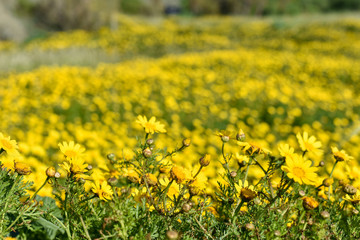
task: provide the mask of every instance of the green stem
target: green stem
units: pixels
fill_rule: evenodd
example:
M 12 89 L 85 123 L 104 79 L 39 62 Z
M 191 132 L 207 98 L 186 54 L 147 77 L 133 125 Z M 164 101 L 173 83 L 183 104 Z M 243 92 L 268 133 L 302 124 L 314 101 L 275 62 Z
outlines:
M 254 158 L 250 157 L 246 170 L 244 178 L 242 182 L 243 184 L 243 188 L 244 186 L 244 185 L 247 179 L 248 175 L 249 168 L 252 162 L 252 159 Z
M 222 155 L 224 159 L 225 163 L 227 162 L 224 149 L 225 145 L 225 142 L 222 142 Z
M 193 178 L 194 180 L 201 171 L 203 167 L 204 166 L 200 166 L 199 170 L 197 172 L 194 176 Z
M 81 215 L 79 215 L 80 219 L 81 222 L 86 236 L 88 240 L 91 240 L 91 238 L 88 231 L 84 221 Z
M 233 214 L 233 216 L 236 216 L 240 210 L 244 202 L 242 199 L 240 202 L 238 202 L 237 206 Z
M 331 171 L 329 178 L 332 178 L 333 173 L 336 166 L 338 162 L 337 160 L 336 160 Z M 329 201 L 330 199 L 331 186 L 331 184 L 328 188 L 328 194 L 327 192 L 328 198 Z
M 40 187 L 40 189 L 39 187 L 29 200 L 30 202 L 35 198 L 37 194 L 46 184 L 50 178 L 49 175 L 44 182 Z
M 31 204 L 29 208 L 24 208 L 20 213 L 16 219 L 9 225 L 5 231 L 5 232 L 9 232 L 12 227 L 13 226 L 15 225 L 17 221 L 21 218 L 26 211 L 27 210 L 29 210 L 33 205 L 37 204 L 35 203 L 32 205 Z
M 61 222 L 63 221 L 61 221 L 55 216 L 50 212 L 48 214 L 52 217 L 63 227 L 66 232 L 69 239 L 71 239 L 71 235 L 69 229 Z

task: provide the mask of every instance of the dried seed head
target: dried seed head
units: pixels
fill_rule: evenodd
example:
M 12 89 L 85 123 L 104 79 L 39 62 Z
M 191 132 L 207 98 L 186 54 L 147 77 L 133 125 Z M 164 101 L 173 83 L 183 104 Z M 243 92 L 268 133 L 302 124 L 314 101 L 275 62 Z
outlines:
M 113 153 L 111 153 L 107 155 L 108 160 L 112 163 L 110 164 L 115 164 L 117 161 L 116 155 Z
M 245 226 L 246 230 L 251 231 L 253 231 L 255 228 L 254 224 L 250 223 L 246 223 Z
M 281 236 L 281 232 L 279 230 L 275 230 L 274 233 L 274 235 L 278 237 Z
M 185 212 L 189 212 L 191 209 L 192 208 L 190 204 L 186 203 L 184 205 L 183 203 L 182 210 Z
M 166 238 L 169 240 L 177 240 L 179 238 L 179 234 L 178 232 L 173 230 L 170 230 L 166 232 Z
M 326 219 L 330 217 L 330 213 L 327 211 L 325 210 L 321 212 L 320 215 L 321 215 L 323 219 Z
M 353 186 L 349 184 L 345 185 L 343 188 L 343 192 L 349 195 L 355 195 L 357 191 L 357 190 L 358 189 Z
M 88 164 L 87 168 L 86 166 L 87 170 L 89 170 L 89 171 L 93 169 L 93 166 L 89 164 Z
M 154 139 L 150 139 L 152 138 L 146 140 L 146 144 L 149 145 L 149 146 L 154 144 Z
M 112 177 L 107 180 L 107 181 L 110 186 L 114 186 L 118 183 L 118 179 L 116 177 Z
M 352 211 L 352 212 L 354 215 L 358 215 L 359 213 L 359 211 L 358 210 L 354 208 Z
M 255 200 L 253 200 L 255 204 L 259 205 L 260 203 L 261 205 L 261 200 L 257 197 L 255 198 L 253 199 Z
M 148 148 L 147 148 L 143 150 L 143 156 L 147 158 L 151 157 L 152 155 L 152 151 Z
M 236 171 L 232 171 L 230 174 L 231 177 L 234 178 L 237 176 L 237 172 Z
M 60 178 L 61 176 L 62 175 L 58 172 L 56 172 L 54 176 L 56 178 Z
M 325 166 L 325 162 L 324 161 L 320 161 L 318 166 L 321 167 Z
M 302 197 L 304 197 L 306 193 L 304 192 L 306 191 L 300 190 L 299 190 L 298 194 Z

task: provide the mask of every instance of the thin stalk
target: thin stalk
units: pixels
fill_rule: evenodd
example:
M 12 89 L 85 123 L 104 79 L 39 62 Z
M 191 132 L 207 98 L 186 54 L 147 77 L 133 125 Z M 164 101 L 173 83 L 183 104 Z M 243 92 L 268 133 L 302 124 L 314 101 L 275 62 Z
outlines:
M 243 187 L 247 179 L 248 175 L 249 168 L 252 162 L 252 159 L 254 158 L 250 157 L 246 170 L 245 175 L 243 181 L 242 180 L 243 185 Z
M 80 219 L 81 222 L 85 233 L 88 240 L 91 240 L 91 238 L 88 231 L 84 221 L 81 215 L 79 215 Z
M 49 175 L 44 182 L 36 191 L 29 200 L 30 201 L 31 201 L 35 198 L 37 194 L 46 184 L 50 178 Z
M 240 203 L 238 203 L 236 208 L 234 212 L 233 211 L 233 216 L 236 216 L 240 210 L 244 202 L 245 201 L 241 200 Z
M 333 173 L 336 166 L 338 162 L 337 159 L 334 164 L 330 174 L 329 177 L 330 178 L 332 178 Z M 329 201 L 330 199 L 331 186 L 331 184 L 328 188 L 328 194 L 327 192 L 328 198 Z
M 202 170 L 203 166 L 200 166 L 199 170 L 197 172 L 194 176 L 193 179 L 195 179 L 200 172 Z

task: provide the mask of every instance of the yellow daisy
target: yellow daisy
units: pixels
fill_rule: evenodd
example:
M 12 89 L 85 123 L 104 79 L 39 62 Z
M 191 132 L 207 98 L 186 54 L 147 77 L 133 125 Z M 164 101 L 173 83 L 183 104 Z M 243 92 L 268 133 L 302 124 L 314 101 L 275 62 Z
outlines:
M 331 147 L 333 155 L 336 161 L 343 161 L 347 162 L 353 159 L 355 159 L 351 156 L 350 156 L 343 150 L 340 151 L 337 147 Z
M 100 199 L 105 201 L 113 199 L 112 198 L 113 192 L 110 185 L 105 181 L 102 181 L 101 183 L 97 181 L 94 181 L 96 182 L 92 184 L 92 189 L 91 189 Z
M 317 177 L 318 177 L 316 173 L 317 169 L 316 167 L 311 167 L 312 162 L 310 160 L 306 160 L 301 156 L 297 154 L 294 154 L 292 158 L 286 158 L 286 165 L 281 167 L 282 170 L 287 173 L 287 176 L 297 182 L 301 184 L 313 185 L 316 184 Z
M 77 157 L 75 158 L 67 158 L 67 161 L 66 161 L 58 165 L 61 167 L 69 173 L 78 174 L 86 172 L 88 164 L 85 163 L 84 159 Z
M 253 142 L 243 142 L 237 141 L 237 144 L 242 147 L 242 150 L 249 155 L 258 154 L 262 154 L 262 153 L 266 155 L 266 154 L 271 153 L 271 151 L 263 147 L 257 143 Z
M 62 144 L 60 142 L 58 145 L 62 153 L 68 158 L 77 158 L 82 157 L 83 154 L 85 150 L 86 149 L 82 147 L 78 144 L 75 144 L 74 141 L 71 141 L 68 143 L 64 141 Z
M 180 190 L 179 186 L 176 182 L 172 182 L 168 190 L 167 195 L 170 199 L 177 198 L 179 194 Z M 165 178 L 161 178 L 159 181 L 160 184 L 162 189 L 165 189 L 168 185 L 170 182 L 170 181 L 166 176 Z
M 155 116 L 151 117 L 149 121 L 147 120 L 146 116 L 141 116 L 139 115 L 136 121 L 138 123 L 144 128 L 146 133 L 151 133 L 149 134 L 158 133 L 164 133 L 166 132 L 164 124 L 162 124 L 159 122 L 157 122 Z
M 17 144 L 15 140 L 11 140 L 9 136 L 7 137 L 5 137 L 1 132 L 0 135 L 0 149 L 1 151 L 5 151 L 8 155 L 16 157 L 19 155 L 18 148 Z
M 279 144 L 278 149 L 280 153 L 280 155 L 286 158 L 292 158 L 292 157 L 294 153 L 294 148 L 290 147 L 289 144 Z
M 316 140 L 315 136 L 313 136 L 309 137 L 307 132 L 303 132 L 303 137 L 299 132 L 296 136 L 298 140 L 300 146 L 302 150 L 303 151 L 307 151 L 312 153 L 317 156 L 321 156 L 323 152 L 321 149 L 319 149 L 322 145 L 320 141 L 316 141 Z
M 183 182 L 191 180 L 191 173 L 186 169 L 182 167 L 178 166 L 173 166 L 170 172 L 171 178 L 173 179 L 178 183 L 183 183 Z

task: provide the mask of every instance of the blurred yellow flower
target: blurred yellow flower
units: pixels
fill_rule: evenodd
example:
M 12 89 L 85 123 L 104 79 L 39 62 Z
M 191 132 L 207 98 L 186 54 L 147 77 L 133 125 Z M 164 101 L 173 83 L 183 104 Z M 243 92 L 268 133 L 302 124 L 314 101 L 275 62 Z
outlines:
M 189 171 L 186 169 L 180 166 L 173 166 L 170 172 L 171 176 L 171 178 L 175 180 L 178 183 L 182 183 L 191 179 L 191 175 Z
M 310 160 L 306 160 L 301 156 L 297 154 L 294 154 L 292 158 L 286 158 L 286 165 L 281 167 L 282 170 L 286 172 L 288 177 L 301 184 L 313 185 L 316 183 L 317 177 L 318 177 L 316 173 L 317 169 L 316 167 L 311 167 L 312 162 Z
M 289 144 L 279 144 L 278 149 L 279 151 L 281 156 L 288 158 L 292 158 L 292 157 L 294 153 L 294 148 L 290 147 Z
M 11 140 L 10 137 L 11 136 L 5 137 L 0 131 L 0 150 L 4 150 L 8 155 L 13 156 L 15 157 L 19 155 L 18 148 L 17 144 L 15 140 Z
M 323 150 L 319 149 L 322 145 L 320 141 L 316 141 L 316 140 L 315 136 L 313 136 L 309 137 L 307 132 L 304 132 L 302 136 L 299 132 L 296 136 L 298 140 L 300 146 L 302 150 L 302 151 L 306 151 L 312 153 L 317 156 L 321 156 L 323 152 Z
M 83 154 L 85 150 L 86 149 L 82 147 L 78 144 L 75 144 L 74 141 L 71 141 L 68 143 L 64 141 L 62 144 L 60 142 L 58 145 L 62 153 L 68 158 L 77 158 L 82 157 Z
M 353 159 L 353 157 L 348 155 L 344 150 L 341 150 L 341 151 L 336 147 L 331 147 L 333 155 L 336 161 L 343 161 L 347 162 Z
M 149 134 L 158 133 L 164 133 L 166 132 L 164 124 L 162 124 L 159 122 L 157 122 L 155 117 L 154 116 L 149 119 L 151 120 L 148 121 L 146 116 L 141 116 L 139 115 L 136 122 L 140 124 L 145 130 L 146 133 L 151 133 Z

